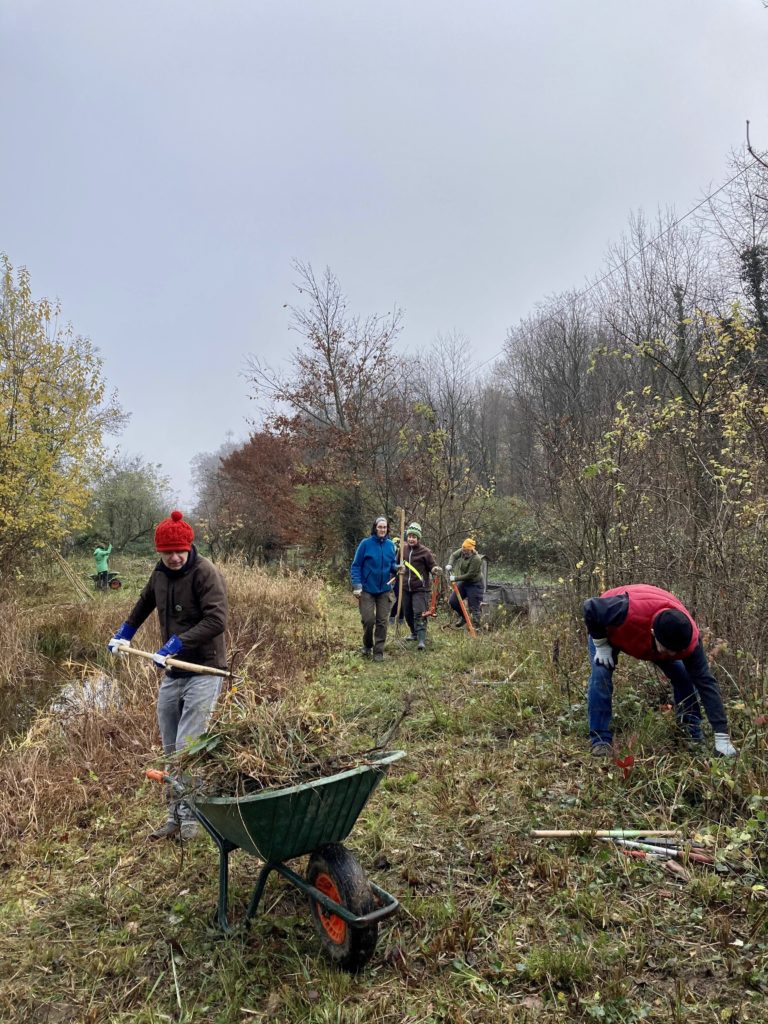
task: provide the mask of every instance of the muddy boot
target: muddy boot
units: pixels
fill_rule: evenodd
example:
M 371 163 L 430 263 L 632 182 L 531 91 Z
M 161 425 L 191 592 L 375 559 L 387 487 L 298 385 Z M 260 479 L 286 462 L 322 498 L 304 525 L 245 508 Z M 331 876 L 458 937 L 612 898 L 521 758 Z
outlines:
M 426 650 L 426 626 L 422 624 L 416 628 L 416 637 L 418 641 L 417 648 L 418 651 L 422 651 Z
M 176 820 L 168 819 L 162 826 L 152 832 L 147 836 L 148 840 L 153 842 L 168 839 L 175 839 L 179 835 L 180 829 L 180 825 Z
M 179 831 L 179 837 L 182 842 L 185 842 L 195 838 L 201 832 L 197 821 L 193 820 L 182 820 Z
M 612 758 L 614 755 L 614 751 L 611 744 L 603 742 L 599 742 L 592 745 L 591 750 L 591 756 L 594 758 Z

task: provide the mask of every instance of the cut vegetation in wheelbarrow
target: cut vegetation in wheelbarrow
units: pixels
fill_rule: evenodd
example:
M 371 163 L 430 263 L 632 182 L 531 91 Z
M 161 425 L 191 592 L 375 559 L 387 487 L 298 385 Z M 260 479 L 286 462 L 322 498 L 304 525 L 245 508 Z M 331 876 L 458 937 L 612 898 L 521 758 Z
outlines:
M 220 707 L 207 733 L 173 758 L 172 774 L 195 778 L 195 792 L 203 792 L 210 796 L 242 796 L 270 789 L 295 785 L 370 763 L 371 751 L 381 750 L 381 745 L 371 743 L 371 737 L 361 733 L 355 724 L 340 720 L 330 713 L 317 709 L 307 692 L 299 691 L 284 695 L 280 700 L 261 701 L 256 693 L 238 694 Z
M 223 930 L 230 931 L 228 918 L 229 854 L 239 847 L 264 861 L 244 918 L 246 926 L 258 908 L 270 872 L 276 871 L 308 896 L 313 923 L 326 954 L 337 966 L 350 971 L 360 970 L 375 951 L 379 922 L 394 913 L 400 906 L 396 898 L 368 880 L 357 859 L 342 845 L 368 800 L 392 763 L 404 756 L 403 750 L 377 754 L 367 764 L 294 786 L 237 797 L 215 797 L 186 793 L 186 801 L 219 850 L 219 892 L 217 920 Z M 310 854 L 306 878 L 301 877 L 283 862 Z M 185 793 L 184 785 L 161 772 L 147 772 L 151 778 L 171 784 L 178 794 Z

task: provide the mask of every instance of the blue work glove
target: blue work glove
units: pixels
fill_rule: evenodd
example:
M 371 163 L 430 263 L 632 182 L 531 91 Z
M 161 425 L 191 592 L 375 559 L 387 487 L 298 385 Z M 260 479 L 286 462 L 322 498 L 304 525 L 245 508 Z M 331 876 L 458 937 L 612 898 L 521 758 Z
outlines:
M 153 654 L 153 660 L 159 667 L 165 667 L 167 657 L 172 657 L 182 649 L 183 644 L 177 635 L 172 635 L 166 642 L 157 652 Z
M 135 628 L 124 622 L 115 633 L 109 641 L 107 645 L 108 650 L 114 655 L 119 655 L 121 652 L 121 648 L 130 646 L 130 642 L 136 632 Z

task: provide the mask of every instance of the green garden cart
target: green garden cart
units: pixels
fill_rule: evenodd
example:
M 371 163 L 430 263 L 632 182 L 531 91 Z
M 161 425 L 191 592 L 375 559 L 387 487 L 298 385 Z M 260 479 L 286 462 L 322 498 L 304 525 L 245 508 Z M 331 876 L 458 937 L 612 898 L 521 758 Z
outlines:
M 147 770 L 147 777 L 169 784 L 184 799 L 219 849 L 219 887 L 217 923 L 226 933 L 232 930 L 228 919 L 229 853 L 240 848 L 264 861 L 242 923 L 247 926 L 258 908 L 269 875 L 275 870 L 308 897 L 313 924 L 326 954 L 335 965 L 349 971 L 358 971 L 369 961 L 376 947 L 379 922 L 395 913 L 399 906 L 397 899 L 370 881 L 352 853 L 343 844 L 368 800 L 392 763 L 405 756 L 404 750 L 376 754 L 357 767 L 294 786 L 263 791 L 239 797 L 213 797 L 196 794 L 163 771 Z M 306 877 L 301 877 L 283 862 L 309 854 Z

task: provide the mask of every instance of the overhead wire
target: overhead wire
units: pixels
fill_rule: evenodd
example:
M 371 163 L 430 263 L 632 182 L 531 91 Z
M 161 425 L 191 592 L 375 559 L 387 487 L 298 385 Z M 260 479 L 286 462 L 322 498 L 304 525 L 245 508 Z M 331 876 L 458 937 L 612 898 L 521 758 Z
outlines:
M 658 242 L 667 234 L 682 223 L 734 182 L 751 168 L 762 161 L 755 158 L 698 203 L 637 249 L 592 284 L 573 295 L 574 300 L 584 297 L 619 271 L 623 269 L 650 247 Z M 481 363 L 477 364 L 476 369 L 480 369 L 503 355 L 505 350 L 502 348 Z M 544 322 L 549 321 L 555 322 L 556 315 L 565 310 L 567 306 L 561 306 L 558 310 L 544 318 Z

